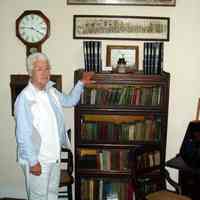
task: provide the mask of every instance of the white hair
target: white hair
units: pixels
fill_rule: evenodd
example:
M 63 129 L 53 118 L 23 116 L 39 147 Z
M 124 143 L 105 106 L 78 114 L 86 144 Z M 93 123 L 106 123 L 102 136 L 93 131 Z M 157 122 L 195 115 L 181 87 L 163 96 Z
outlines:
M 48 58 L 44 53 L 36 52 L 37 53 L 33 53 L 28 56 L 26 62 L 27 60 L 26 67 L 27 71 L 30 77 L 31 75 L 32 77 L 32 71 L 34 67 L 34 63 L 39 60 L 47 61 L 49 64 L 49 60 Z

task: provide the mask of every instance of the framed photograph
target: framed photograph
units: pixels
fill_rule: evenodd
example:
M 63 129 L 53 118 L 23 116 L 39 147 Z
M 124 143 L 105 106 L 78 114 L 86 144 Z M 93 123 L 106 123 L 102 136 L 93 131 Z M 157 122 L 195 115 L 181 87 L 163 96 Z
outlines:
M 115 40 L 113 39 L 120 40 L 150 40 L 169 41 L 169 35 L 170 19 L 167 17 L 157 17 L 135 16 L 113 16 L 105 15 L 107 16 L 99 15 L 74 15 L 73 24 L 73 39 L 106 39 Z
M 20 92 L 25 88 L 29 81 L 29 75 L 25 74 L 11 74 L 10 77 L 10 81 L 11 97 L 11 109 L 13 117 L 14 115 L 14 104 L 17 97 Z M 60 75 L 51 75 L 50 80 L 51 78 L 51 81 L 55 82 L 55 88 L 56 88 L 61 91 L 62 91 L 62 76 Z
M 175 6 L 176 4 L 176 0 L 67 0 L 67 4 L 76 5 L 129 5 L 146 6 Z
M 117 70 L 120 64 L 123 64 L 123 67 L 125 67 L 124 72 L 133 72 L 138 71 L 139 53 L 139 47 L 137 46 L 125 46 L 109 45 L 107 46 L 106 57 L 106 64 L 107 66 L 111 66 L 114 71 Z

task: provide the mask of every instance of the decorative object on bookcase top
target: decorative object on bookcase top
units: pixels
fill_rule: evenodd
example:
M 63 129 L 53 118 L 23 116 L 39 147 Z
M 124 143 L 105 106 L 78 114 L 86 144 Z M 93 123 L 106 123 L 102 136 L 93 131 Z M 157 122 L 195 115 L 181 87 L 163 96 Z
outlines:
M 85 71 L 89 71 L 100 72 L 102 71 L 102 61 L 101 56 L 102 52 L 102 45 L 101 41 L 83 41 L 83 49 L 84 59 Z
M 144 74 L 148 75 L 159 74 L 163 71 L 163 67 L 164 49 L 164 43 L 162 42 L 144 42 L 144 46 L 143 61 L 143 70 Z
M 169 41 L 169 31 L 170 19 L 169 17 L 135 16 L 121 16 L 117 15 L 113 16 L 109 15 L 73 15 L 73 39 L 96 39 L 115 40 L 113 39 L 120 40 L 141 40 L 162 41 Z
M 120 73 L 126 73 L 126 61 L 124 57 L 120 58 L 119 58 L 117 62 L 117 72 Z
M 120 45 L 122 46 L 116 45 L 109 45 L 107 46 L 106 57 L 106 64 L 107 66 L 111 66 L 113 72 L 124 73 L 133 73 L 136 71 L 138 71 L 139 55 L 139 47 L 137 46 L 126 46 Z
M 176 0 L 114 0 L 116 1 L 110 0 L 103 1 L 95 0 L 67 0 L 67 4 L 74 5 L 127 5 L 144 6 L 175 6 L 176 4 Z

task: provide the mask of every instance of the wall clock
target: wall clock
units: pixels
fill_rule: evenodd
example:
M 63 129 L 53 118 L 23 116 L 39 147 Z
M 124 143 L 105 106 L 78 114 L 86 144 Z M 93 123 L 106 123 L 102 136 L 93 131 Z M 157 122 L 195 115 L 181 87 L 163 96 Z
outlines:
M 42 48 L 42 44 L 46 41 L 50 34 L 50 24 L 49 20 L 41 11 L 37 10 L 25 10 L 16 20 L 16 36 L 25 44 L 26 48 L 26 54 L 27 56 L 32 53 L 37 52 L 41 52 Z

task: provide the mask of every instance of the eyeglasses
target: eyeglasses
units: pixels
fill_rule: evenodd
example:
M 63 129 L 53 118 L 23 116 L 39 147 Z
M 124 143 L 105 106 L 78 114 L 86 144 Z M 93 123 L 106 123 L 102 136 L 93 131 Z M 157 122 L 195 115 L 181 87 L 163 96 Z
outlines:
M 50 72 L 51 68 L 49 65 L 43 65 L 39 66 L 34 67 L 34 69 L 32 70 L 39 71 L 46 71 Z

